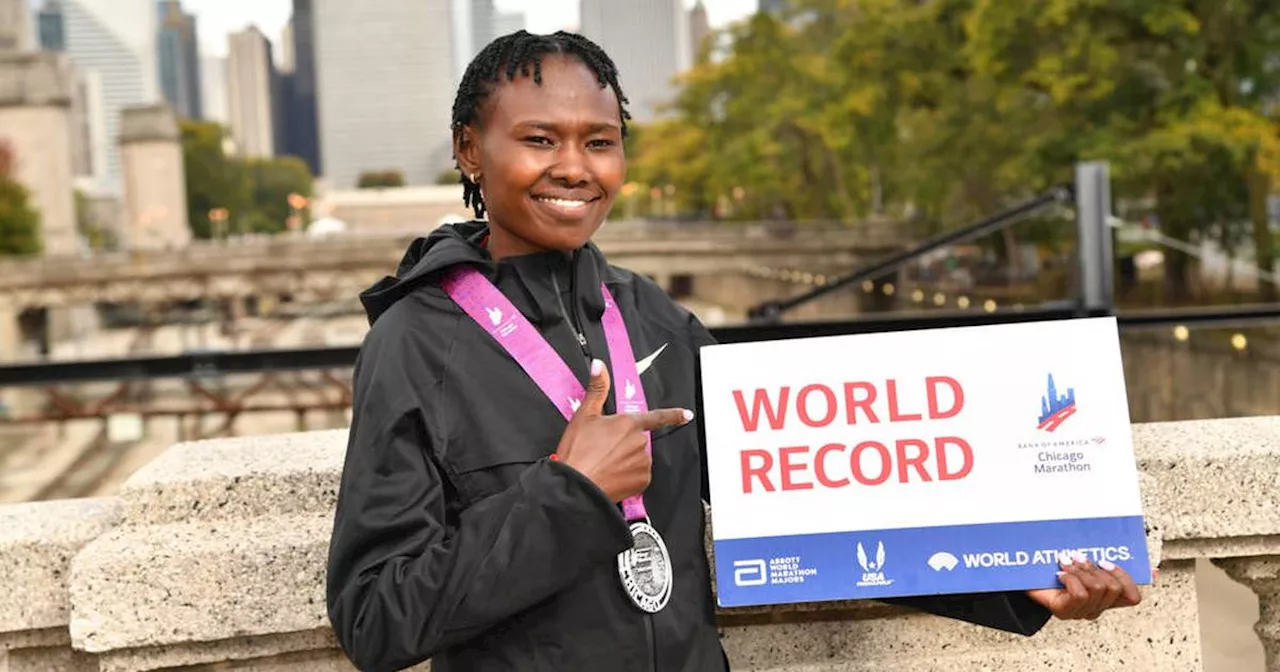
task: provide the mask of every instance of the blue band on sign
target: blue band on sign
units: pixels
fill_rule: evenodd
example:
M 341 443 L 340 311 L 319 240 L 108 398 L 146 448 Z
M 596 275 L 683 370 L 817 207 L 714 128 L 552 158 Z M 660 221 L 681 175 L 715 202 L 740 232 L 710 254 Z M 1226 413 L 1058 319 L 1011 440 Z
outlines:
M 1150 583 L 1150 562 L 1146 552 L 1143 516 L 965 525 L 721 540 L 714 542 L 718 603 L 723 607 L 919 595 L 948 594 L 1062 587 L 1057 578 L 1061 551 L 1080 551 L 1094 563 L 1105 559 L 1123 568 L 1138 584 Z

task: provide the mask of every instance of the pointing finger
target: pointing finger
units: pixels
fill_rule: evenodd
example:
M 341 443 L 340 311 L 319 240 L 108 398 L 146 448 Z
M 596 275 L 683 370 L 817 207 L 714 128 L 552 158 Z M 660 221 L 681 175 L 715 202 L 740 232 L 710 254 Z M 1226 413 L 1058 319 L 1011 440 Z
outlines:
M 679 426 L 690 422 L 694 416 L 693 412 L 686 409 L 659 409 L 633 415 L 640 429 L 644 431 L 650 431 L 670 426 Z

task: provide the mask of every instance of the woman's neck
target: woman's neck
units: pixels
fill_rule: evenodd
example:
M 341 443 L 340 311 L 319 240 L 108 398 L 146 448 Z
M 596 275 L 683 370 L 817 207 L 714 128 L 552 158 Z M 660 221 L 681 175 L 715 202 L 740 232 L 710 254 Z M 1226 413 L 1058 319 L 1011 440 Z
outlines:
M 489 232 L 485 246 L 494 262 L 498 262 L 506 258 L 534 254 L 551 251 L 530 242 L 512 233 L 504 227 L 490 222 L 489 227 Z

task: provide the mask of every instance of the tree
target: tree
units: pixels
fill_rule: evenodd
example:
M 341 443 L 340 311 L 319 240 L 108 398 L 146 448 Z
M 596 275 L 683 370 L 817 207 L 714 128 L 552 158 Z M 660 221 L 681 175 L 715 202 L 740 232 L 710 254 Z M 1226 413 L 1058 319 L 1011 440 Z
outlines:
M 0 255 L 27 256 L 39 254 L 42 250 L 39 213 L 29 204 L 29 191 L 15 179 L 16 162 L 13 150 L 7 142 L 0 142 Z
M 264 233 L 274 233 L 284 230 L 288 217 L 293 213 L 288 199 L 293 193 L 308 198 L 312 195 L 313 179 L 307 164 L 297 157 L 280 157 L 272 159 L 248 161 L 246 165 L 249 180 L 252 186 L 252 196 L 254 207 L 254 219 L 249 231 Z
M 228 132 L 219 124 L 180 120 L 188 200 L 189 220 L 194 237 L 207 239 L 213 237 L 210 213 L 217 209 L 226 208 L 229 221 L 236 221 L 247 214 L 251 208 L 253 193 L 250 177 L 243 164 L 228 158 L 223 149 Z
M 313 177 L 304 161 L 295 157 L 280 157 L 268 159 L 244 159 L 226 156 L 223 147 L 228 132 L 218 124 L 185 121 L 181 122 L 189 207 L 189 219 L 193 234 L 198 238 L 212 238 L 215 234 L 250 233 L 276 233 L 285 229 L 288 218 L 293 212 L 289 202 L 291 194 L 310 198 L 313 188 Z M 210 213 L 225 209 L 229 230 L 215 231 Z
M 1052 112 L 1076 132 L 1054 139 L 1062 157 L 1101 157 L 1115 162 L 1118 184 L 1132 195 L 1154 197 L 1163 230 L 1175 238 L 1208 237 L 1214 230 L 1228 234 L 1242 220 L 1251 219 L 1259 263 L 1270 266 L 1265 197 L 1280 170 L 1280 149 L 1274 121 L 1263 115 L 1262 98 L 1276 93 L 1276 74 L 1267 61 L 1280 47 L 1280 2 L 1269 0 L 1170 3 L 1160 0 L 1142 0 L 1118 4 L 1079 0 L 1058 0 L 1051 11 L 1029 4 L 979 0 L 969 20 L 973 55 L 984 71 L 1002 82 L 1042 93 L 1052 105 Z M 1175 253 L 1165 263 L 1166 298 L 1179 302 L 1189 297 L 1188 259 Z

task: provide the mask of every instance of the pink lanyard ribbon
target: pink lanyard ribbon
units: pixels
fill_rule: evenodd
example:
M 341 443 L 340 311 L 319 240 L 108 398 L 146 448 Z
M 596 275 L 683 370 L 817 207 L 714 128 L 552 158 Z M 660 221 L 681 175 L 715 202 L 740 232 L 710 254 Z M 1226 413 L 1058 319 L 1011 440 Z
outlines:
M 493 337 L 524 370 L 567 420 L 571 419 L 584 398 L 586 391 L 566 364 L 536 329 L 502 293 L 477 270 L 469 266 L 457 266 L 445 273 L 442 285 L 452 300 Z M 613 297 L 602 282 L 600 286 L 605 305 L 602 323 L 610 356 L 617 413 L 646 413 L 648 408 L 625 323 Z M 626 498 L 622 503 L 624 516 L 628 522 L 647 520 L 647 513 L 641 495 Z M 646 451 L 651 454 L 651 436 L 646 432 Z

